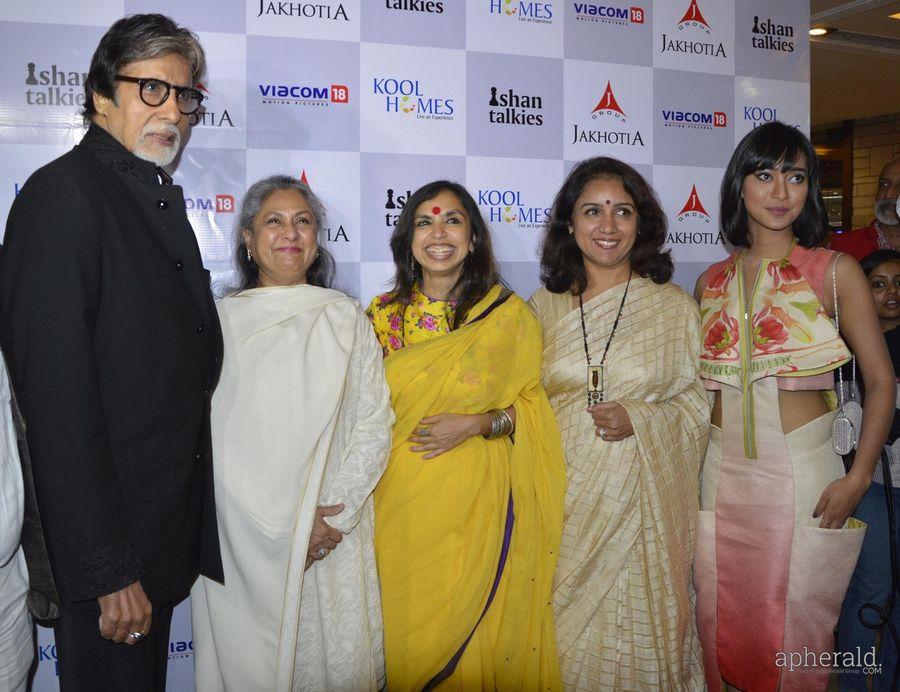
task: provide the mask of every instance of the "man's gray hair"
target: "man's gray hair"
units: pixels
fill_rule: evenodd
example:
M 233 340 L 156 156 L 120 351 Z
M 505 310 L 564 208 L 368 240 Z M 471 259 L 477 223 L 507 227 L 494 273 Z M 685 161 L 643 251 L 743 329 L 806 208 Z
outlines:
M 172 54 L 181 55 L 187 62 L 191 71 L 191 86 L 195 86 L 205 72 L 206 66 L 205 54 L 197 36 L 187 28 L 178 26 L 172 19 L 160 14 L 137 14 L 125 17 L 114 23 L 102 38 L 92 58 L 87 78 L 84 85 L 85 97 L 83 112 L 84 123 L 88 126 L 96 112 L 93 98 L 94 92 L 110 99 L 115 99 L 115 75 L 127 64 Z

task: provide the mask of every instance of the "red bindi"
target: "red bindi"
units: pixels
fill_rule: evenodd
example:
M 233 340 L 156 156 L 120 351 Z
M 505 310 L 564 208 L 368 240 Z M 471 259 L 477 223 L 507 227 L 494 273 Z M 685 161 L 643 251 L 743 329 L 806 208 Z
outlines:
M 434 206 L 432 209 L 432 211 L 433 215 L 437 215 L 440 214 L 441 210 L 442 209 L 438 206 Z

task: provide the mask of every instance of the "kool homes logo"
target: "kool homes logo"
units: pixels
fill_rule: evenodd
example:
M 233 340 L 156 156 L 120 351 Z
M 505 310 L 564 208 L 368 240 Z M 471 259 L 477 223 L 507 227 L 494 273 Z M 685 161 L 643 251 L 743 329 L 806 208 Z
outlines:
M 87 73 L 60 69 L 58 65 L 52 64 L 46 69 L 40 69 L 36 63 L 30 61 L 26 66 L 25 89 L 26 104 L 32 106 L 61 106 L 70 107 L 83 106 L 85 101 L 83 87 L 87 77 Z
M 326 2 L 274 2 L 266 0 L 259 0 L 259 10 L 256 16 L 259 17 L 263 15 L 272 16 L 286 16 L 304 19 L 316 19 L 349 21 L 347 13 L 342 3 Z
M 722 42 L 710 42 L 688 38 L 682 39 L 675 39 L 663 32 L 660 53 L 671 52 L 710 56 L 721 58 L 727 58 Z M 698 0 L 691 0 L 688 8 L 676 27 L 678 32 L 686 32 L 695 36 L 702 34 L 710 35 L 711 31 L 710 26 L 704 17 L 698 5 Z
M 674 109 L 661 109 L 664 127 L 701 130 L 710 130 L 727 127 L 727 114 L 719 111 L 713 112 L 703 112 Z
M 349 87 L 340 84 L 322 85 L 292 84 L 259 83 L 258 87 L 261 95 L 263 104 L 273 104 L 318 107 L 327 107 L 333 104 L 349 104 L 350 96 Z
M 778 119 L 776 107 L 743 106 L 743 120 L 751 124 L 754 129 L 760 125 L 769 122 L 773 122 Z
M 531 205 L 524 199 L 521 190 L 510 189 L 487 188 L 478 190 L 478 206 L 487 213 L 489 223 L 497 223 L 516 224 L 519 230 L 543 228 L 550 219 L 550 208 Z
M 628 26 L 634 24 L 644 24 L 645 14 L 643 9 L 635 6 L 627 7 L 620 7 L 582 2 L 573 2 L 572 6 L 576 20 L 622 26 Z
M 542 97 L 534 95 L 520 94 L 511 89 L 498 93 L 498 87 L 492 86 L 490 90 L 489 108 L 488 113 L 491 124 L 538 126 L 543 125 L 542 104 Z
M 323 226 L 320 230 L 324 232 L 327 241 L 335 243 L 340 242 L 349 242 L 349 238 L 345 228 L 341 223 L 336 229 L 330 226 Z M 302 169 L 300 174 L 298 177 L 301 182 L 308 187 L 311 187 L 306 170 Z
M 490 14 L 497 14 L 527 22 L 548 24 L 553 22 L 553 2 L 537 2 L 525 0 L 488 0 L 489 4 Z
M 220 112 L 208 110 L 203 105 L 197 111 L 189 116 L 189 125 L 196 127 L 234 128 L 234 123 L 227 109 L 223 108 Z M 207 87 L 203 84 L 198 82 L 196 88 L 209 98 L 211 97 L 211 93 Z
M 441 96 L 434 96 L 426 90 L 422 81 L 418 79 L 405 79 L 394 77 L 383 77 L 377 76 L 373 78 L 372 94 L 378 96 L 384 96 L 385 111 L 389 113 L 399 113 L 419 119 L 432 120 L 453 120 L 455 116 L 455 106 L 454 99 Z
M 440 14 L 444 12 L 443 2 L 432 0 L 385 0 L 385 5 L 386 9 L 432 13 Z
M 394 188 L 387 188 L 385 194 L 386 200 L 384 205 L 385 213 L 384 220 L 386 228 L 394 228 L 397 224 L 399 216 L 412 194 L 409 189 L 404 192 L 396 193 Z
M 591 119 L 597 123 L 597 127 L 580 127 L 578 123 L 573 124 L 573 138 L 571 144 L 588 143 L 613 144 L 631 146 L 645 146 L 640 130 L 628 126 L 628 118 L 616 98 L 609 80 L 603 94 L 591 113 Z
M 710 224 L 711 220 L 701 201 L 697 191 L 696 184 L 692 184 L 690 193 L 683 207 L 676 217 L 678 224 L 690 224 L 697 223 Z M 689 245 L 722 243 L 722 237 L 721 232 L 684 230 L 684 231 L 670 229 L 667 240 L 669 244 Z
M 794 31 L 793 26 L 775 23 L 769 18 L 762 19 L 758 16 L 754 16 L 754 23 L 751 31 L 752 35 L 751 40 L 753 47 L 763 50 L 789 52 L 794 52 L 794 42 L 788 39 L 794 39 Z

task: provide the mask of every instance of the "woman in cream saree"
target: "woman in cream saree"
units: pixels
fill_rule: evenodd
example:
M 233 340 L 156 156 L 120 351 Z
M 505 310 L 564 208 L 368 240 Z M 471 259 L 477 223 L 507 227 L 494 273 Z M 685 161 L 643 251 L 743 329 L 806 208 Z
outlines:
M 413 194 L 398 224 L 398 233 L 412 234 L 413 216 L 418 220 L 413 249 L 417 278 L 421 272 L 422 290 L 415 282 L 409 303 L 392 302 L 393 293 L 376 298 L 368 311 L 387 355 L 384 366 L 397 419 L 388 467 L 375 492 L 376 554 L 382 591 L 387 679 L 390 690 L 458 689 L 555 690 L 560 688 L 550 596 L 560 534 L 564 472 L 557 428 L 540 381 L 540 327 L 524 303 L 497 284 L 465 310 L 465 298 L 435 300 L 441 281 L 431 281 L 447 256 L 485 253 L 492 267 L 488 234 L 472 198 L 461 187 L 437 182 Z M 505 410 L 515 419 L 515 440 L 491 434 L 491 417 L 484 412 Z M 462 427 L 452 447 L 441 442 L 453 425 Z M 456 320 L 454 311 L 463 309 L 467 315 Z
M 564 687 L 573 690 L 700 690 L 704 684 L 692 603 L 691 568 L 698 503 L 698 475 L 708 429 L 708 403 L 698 378 L 699 324 L 697 307 L 685 292 L 667 282 L 673 268 L 667 253 L 661 252 L 666 221 L 648 185 L 634 170 L 616 160 L 599 158 L 580 163 L 558 193 L 541 265 L 546 286 L 530 299 L 544 329 L 543 380 L 562 433 L 568 476 L 563 536 L 553 598 Z M 603 373 L 595 379 L 586 377 L 592 367 Z M 588 407 L 589 391 L 599 402 Z

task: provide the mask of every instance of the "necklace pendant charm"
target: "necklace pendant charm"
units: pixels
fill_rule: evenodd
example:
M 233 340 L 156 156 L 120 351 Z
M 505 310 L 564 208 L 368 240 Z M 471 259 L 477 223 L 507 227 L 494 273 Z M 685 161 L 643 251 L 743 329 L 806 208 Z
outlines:
M 603 402 L 604 382 L 604 367 L 601 363 L 600 365 L 587 365 L 587 390 L 588 406 Z

